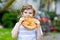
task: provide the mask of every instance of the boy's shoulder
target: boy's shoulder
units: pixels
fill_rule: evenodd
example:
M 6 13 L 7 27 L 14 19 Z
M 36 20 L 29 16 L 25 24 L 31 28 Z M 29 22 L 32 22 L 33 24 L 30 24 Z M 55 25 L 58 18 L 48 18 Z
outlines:
M 16 22 L 17 25 L 19 22 Z
M 15 25 L 18 25 L 19 23 L 20 22 L 16 22 Z

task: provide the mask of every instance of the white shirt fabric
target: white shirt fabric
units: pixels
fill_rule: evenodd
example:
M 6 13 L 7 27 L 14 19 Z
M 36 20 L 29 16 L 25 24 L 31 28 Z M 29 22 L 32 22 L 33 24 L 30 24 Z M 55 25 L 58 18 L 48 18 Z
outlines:
M 29 30 L 25 28 L 21 25 L 20 26 L 18 34 L 18 40 L 36 40 L 36 34 L 37 30 L 36 29 L 32 30 Z M 40 26 L 41 35 L 43 35 L 43 33 L 41 28 Z M 19 21 L 18 24 L 17 22 L 15 26 L 18 26 L 19 25 Z

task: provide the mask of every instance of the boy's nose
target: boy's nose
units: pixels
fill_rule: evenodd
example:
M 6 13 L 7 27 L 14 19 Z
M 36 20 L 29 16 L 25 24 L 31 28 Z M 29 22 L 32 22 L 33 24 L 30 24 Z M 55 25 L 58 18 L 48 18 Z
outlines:
M 27 15 L 27 17 L 30 17 L 30 15 Z

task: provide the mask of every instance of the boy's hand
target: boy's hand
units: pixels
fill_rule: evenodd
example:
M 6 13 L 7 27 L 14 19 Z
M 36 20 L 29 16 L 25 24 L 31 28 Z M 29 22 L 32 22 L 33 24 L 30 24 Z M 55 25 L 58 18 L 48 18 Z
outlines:
M 40 24 L 39 20 L 36 19 L 33 21 L 39 25 Z
M 21 17 L 19 20 L 20 25 L 21 23 L 24 19 L 24 17 Z

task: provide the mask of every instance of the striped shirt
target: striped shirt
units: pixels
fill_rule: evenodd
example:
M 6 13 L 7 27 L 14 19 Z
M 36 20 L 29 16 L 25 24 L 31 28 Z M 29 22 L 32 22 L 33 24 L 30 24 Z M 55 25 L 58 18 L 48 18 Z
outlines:
M 36 36 L 37 28 L 33 30 L 29 30 L 25 28 L 21 25 L 18 23 L 20 22 L 17 22 L 13 30 L 12 29 L 12 34 L 14 34 L 14 33 L 17 29 L 17 28 L 19 24 L 20 26 L 18 33 L 18 40 L 36 40 Z M 42 36 L 43 34 L 41 27 L 40 26 L 40 32 Z M 16 36 L 16 35 L 15 34 L 15 36 Z
M 36 29 L 32 30 L 29 30 L 25 28 L 21 25 L 19 31 L 18 36 L 18 40 L 36 40 Z

